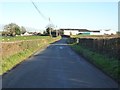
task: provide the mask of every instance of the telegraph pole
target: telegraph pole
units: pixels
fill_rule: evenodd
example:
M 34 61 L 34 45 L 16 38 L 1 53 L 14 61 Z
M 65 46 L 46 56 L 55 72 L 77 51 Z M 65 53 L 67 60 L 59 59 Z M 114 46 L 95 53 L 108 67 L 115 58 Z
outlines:
M 52 36 L 51 33 L 51 27 L 49 27 L 49 35 Z M 50 24 L 50 17 L 49 19 L 49 26 Z
M 52 32 L 51 34 L 52 30 L 52 28 L 51 24 L 52 26 L 51 21 L 49 16 L 49 19 L 45 17 L 45 15 L 41 12 L 37 6 L 38 5 L 34 5 L 36 4 L 31 0 L 32 3 L 35 8 L 42 18 L 50 22 L 49 23 L 50 26 L 48 26 L 49 30 L 49 35 L 52 36 Z
M 56 27 L 56 36 L 58 36 L 57 25 Z

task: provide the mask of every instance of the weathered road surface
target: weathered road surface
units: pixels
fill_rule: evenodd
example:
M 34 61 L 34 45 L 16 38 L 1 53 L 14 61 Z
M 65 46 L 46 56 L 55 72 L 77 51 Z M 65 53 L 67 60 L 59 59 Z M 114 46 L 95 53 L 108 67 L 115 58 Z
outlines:
M 63 37 L 63 39 L 49 46 L 44 50 L 42 52 L 38 53 L 29 59 L 22 63 L 14 69 L 12 70 L 7 74 L 3 76 L 3 88 L 118 88 L 118 84 L 95 67 L 86 61 L 86 60 L 79 56 L 71 50 L 69 46 L 64 42 L 66 41 Z

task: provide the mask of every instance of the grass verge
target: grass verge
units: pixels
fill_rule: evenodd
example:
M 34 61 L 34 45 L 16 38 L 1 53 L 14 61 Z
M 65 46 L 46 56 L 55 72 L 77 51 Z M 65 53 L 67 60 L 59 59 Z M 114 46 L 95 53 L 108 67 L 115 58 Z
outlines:
M 32 42 L 28 42 L 24 44 L 27 44 L 22 46 L 26 48 L 27 49 L 22 50 L 22 51 L 10 56 L 11 57 L 9 57 L 5 58 L 7 57 L 2 58 L 1 62 L 2 60 L 2 71 L 0 71 L 0 75 L 2 75 L 13 68 L 14 67 L 18 64 L 26 59 L 34 53 L 39 50 L 47 46 L 47 45 L 60 39 L 60 37 L 54 38 L 49 38 L 51 37 L 48 38 L 47 36 L 46 41 L 48 43 L 38 42 L 35 43 L 35 39 L 33 45 Z M 39 44 L 41 45 L 36 45 Z
M 74 43 L 75 44 L 72 44 L 70 45 L 73 50 L 76 51 L 76 52 L 84 57 L 92 63 L 103 71 L 107 74 L 111 76 L 111 77 L 117 81 L 119 81 L 120 83 L 120 69 L 119 71 L 120 65 L 119 67 L 120 61 L 117 60 L 112 58 L 109 58 L 98 53 L 92 51 L 88 49 L 83 46 L 78 45 Z
M 2 74 L 6 72 L 11 69 L 18 64 L 28 57 L 30 57 L 28 56 L 32 54 L 32 51 L 28 50 L 24 50 L 26 51 L 23 51 L 11 56 L 8 58 L 4 58 L 4 60 L 2 62 L 2 72 L 0 74 Z

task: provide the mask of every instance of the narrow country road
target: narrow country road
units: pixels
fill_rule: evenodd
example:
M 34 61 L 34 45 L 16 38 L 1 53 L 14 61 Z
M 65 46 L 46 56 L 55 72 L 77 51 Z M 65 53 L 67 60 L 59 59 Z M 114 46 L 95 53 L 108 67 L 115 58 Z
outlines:
M 2 77 L 2 80 L 3 88 L 118 88 L 118 87 L 117 83 L 98 69 L 84 59 L 78 55 L 73 51 L 71 49 L 66 43 L 66 39 L 64 38 L 59 41 L 55 43 L 52 44 L 40 52 L 35 54 L 35 55 L 22 63 L 14 69 Z

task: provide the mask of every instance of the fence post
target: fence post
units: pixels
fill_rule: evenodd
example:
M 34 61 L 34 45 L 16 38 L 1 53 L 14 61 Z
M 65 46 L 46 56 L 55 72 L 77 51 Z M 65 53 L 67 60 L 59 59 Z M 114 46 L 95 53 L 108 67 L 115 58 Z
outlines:
M 76 42 L 78 45 L 79 41 L 79 38 L 76 38 Z

